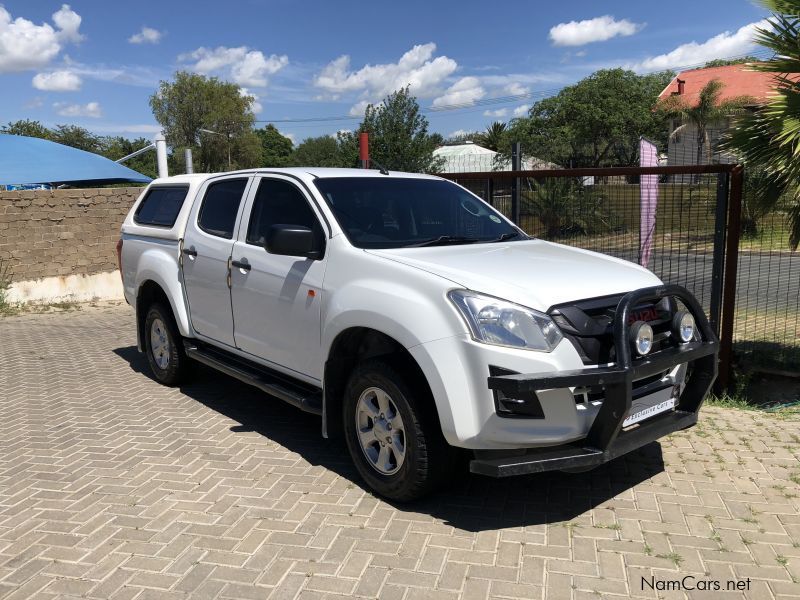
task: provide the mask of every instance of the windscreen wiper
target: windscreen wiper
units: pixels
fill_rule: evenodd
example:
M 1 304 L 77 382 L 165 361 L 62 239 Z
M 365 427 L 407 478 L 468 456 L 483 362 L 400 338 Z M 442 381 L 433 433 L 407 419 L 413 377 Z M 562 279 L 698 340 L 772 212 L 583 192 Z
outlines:
M 462 236 L 443 235 L 427 240 L 406 246 L 404 247 L 420 247 L 453 244 L 465 244 L 474 243 L 480 241 L 478 238 L 474 238 Z
M 486 243 L 490 243 L 501 242 L 510 239 L 515 238 L 520 236 L 520 232 L 516 231 L 513 231 L 502 234 L 497 238 L 489 240 L 486 240 Z

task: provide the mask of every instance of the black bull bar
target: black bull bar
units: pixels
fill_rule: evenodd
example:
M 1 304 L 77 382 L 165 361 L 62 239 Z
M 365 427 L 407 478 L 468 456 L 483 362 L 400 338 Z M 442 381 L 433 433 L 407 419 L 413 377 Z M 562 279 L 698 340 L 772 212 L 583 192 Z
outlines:
M 584 386 L 604 386 L 604 399 L 586 437 L 568 444 L 514 451 L 481 451 L 469 465 L 472 472 L 495 477 L 501 477 L 546 471 L 591 468 L 645 445 L 672 432 L 692 426 L 697 422 L 699 410 L 717 375 L 717 359 L 719 343 L 701 307 L 689 291 L 678 285 L 665 285 L 636 290 L 625 295 L 618 303 L 613 323 L 613 333 L 616 352 L 616 364 L 612 366 L 539 374 L 517 374 L 489 376 L 488 387 L 512 398 L 527 399 L 540 390 Z M 693 341 L 632 360 L 628 320 L 632 310 L 643 302 L 660 300 L 665 297 L 678 298 L 692 315 L 701 335 L 701 341 Z M 631 409 L 633 381 L 659 373 L 684 363 L 692 364 L 684 389 L 677 400 L 674 410 L 656 415 L 623 431 L 622 426 Z

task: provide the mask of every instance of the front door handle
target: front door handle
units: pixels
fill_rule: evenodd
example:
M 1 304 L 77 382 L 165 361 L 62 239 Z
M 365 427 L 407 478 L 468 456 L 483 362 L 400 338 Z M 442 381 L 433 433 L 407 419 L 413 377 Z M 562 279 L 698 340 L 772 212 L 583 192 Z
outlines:
M 234 267 L 247 271 L 251 271 L 251 265 L 248 263 L 235 260 L 231 262 L 231 266 Z
M 188 249 L 183 249 L 183 254 L 193 258 L 197 257 L 197 252 L 194 248 L 190 248 Z

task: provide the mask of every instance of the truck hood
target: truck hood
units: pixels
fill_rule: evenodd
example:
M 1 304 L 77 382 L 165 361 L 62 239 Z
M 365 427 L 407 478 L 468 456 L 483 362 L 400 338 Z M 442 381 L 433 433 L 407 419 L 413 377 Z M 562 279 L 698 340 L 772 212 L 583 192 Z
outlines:
M 504 243 L 441 246 L 426 248 L 411 248 L 368 250 L 371 254 L 417 268 L 442 277 L 461 287 L 501 298 L 542 311 L 555 305 L 570 301 L 623 293 L 639 288 L 660 285 L 661 281 L 651 272 L 633 263 L 602 254 L 540 240 L 527 240 Z

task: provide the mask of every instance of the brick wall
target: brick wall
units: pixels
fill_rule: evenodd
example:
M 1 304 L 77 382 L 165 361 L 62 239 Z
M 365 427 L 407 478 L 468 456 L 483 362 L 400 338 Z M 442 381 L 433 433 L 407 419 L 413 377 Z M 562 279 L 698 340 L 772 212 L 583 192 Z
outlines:
M 0 192 L 0 262 L 10 265 L 10 273 L 14 282 L 39 279 L 45 277 L 64 275 L 90 275 L 117 269 L 115 245 L 119 237 L 120 227 L 128 211 L 143 188 L 76 189 Z

